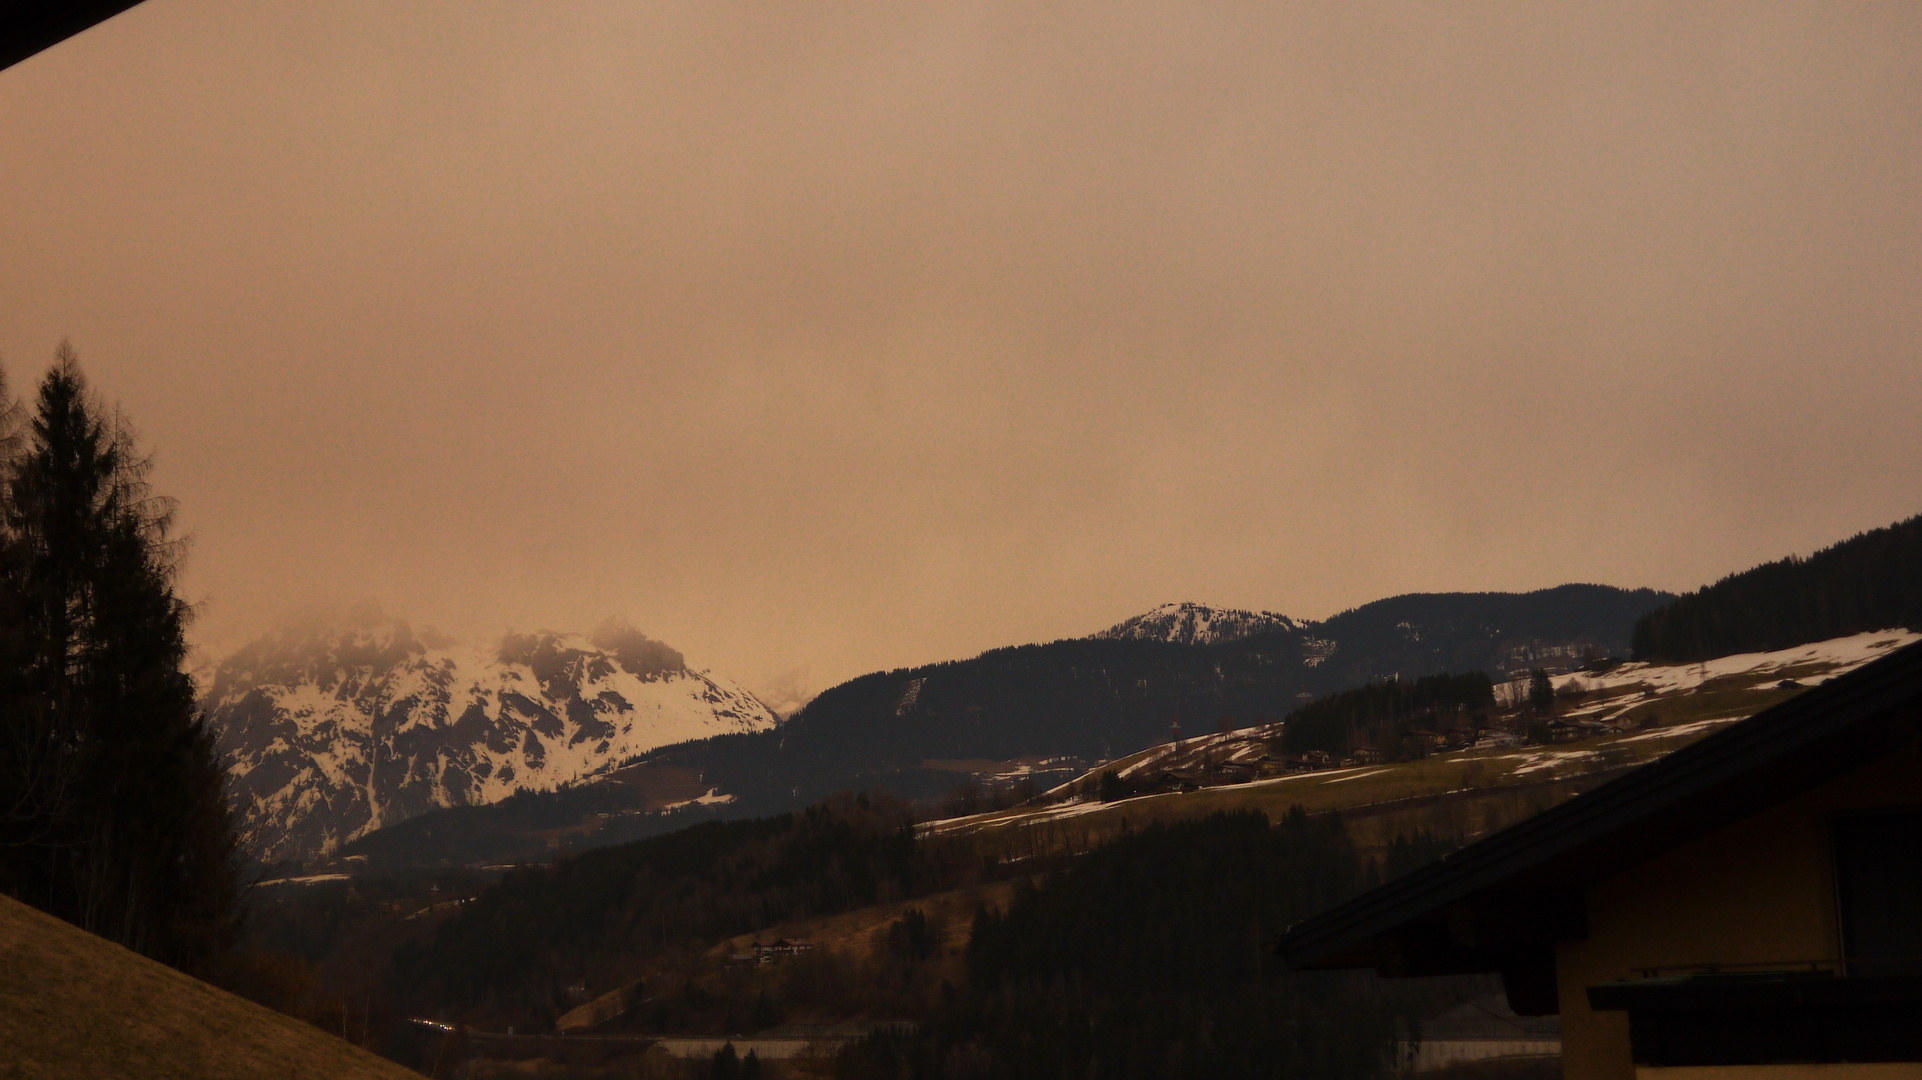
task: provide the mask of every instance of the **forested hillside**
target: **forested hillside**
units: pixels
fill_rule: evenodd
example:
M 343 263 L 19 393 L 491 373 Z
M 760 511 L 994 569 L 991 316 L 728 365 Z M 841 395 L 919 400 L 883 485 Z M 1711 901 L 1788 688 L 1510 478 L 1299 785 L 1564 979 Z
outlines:
M 460 1015 L 507 1023 L 549 1022 L 569 1006 L 560 998 L 562 985 L 578 977 L 601 987 L 632 981 L 649 960 L 670 953 L 698 952 L 717 940 L 780 922 L 894 900 L 954 885 L 981 870 L 958 845 L 915 841 L 906 805 L 860 796 L 843 796 L 794 814 L 698 825 L 670 834 L 510 873 L 441 927 L 431 943 L 409 945 L 395 957 L 395 972 L 415 1007 L 429 1014 Z
M 1273 826 L 1261 813 L 1219 814 L 1198 821 L 1152 826 L 1093 851 L 1052 876 L 1039 888 L 1021 887 L 1006 912 L 984 911 L 976 917 L 967 949 L 967 985 L 933 1014 L 914 1037 L 878 1037 L 843 1053 L 840 1076 L 868 1080 L 945 1075 L 942 1063 L 965 1062 L 968 1075 L 1004 1077 L 1236 1077 L 1357 1078 L 1379 1075 L 1399 1014 L 1414 1010 L 1414 992 L 1361 974 L 1290 974 L 1271 952 L 1273 940 L 1292 922 L 1338 902 L 1379 878 L 1357 855 L 1338 816 L 1311 819 L 1297 811 Z M 1410 862 L 1433 855 L 1427 844 L 1397 846 L 1397 858 Z M 1446 996 L 1472 990 L 1466 980 L 1418 991 Z
M 1283 738 L 1289 752 L 1319 751 L 1342 757 L 1361 747 L 1371 747 L 1391 757 L 1399 748 L 1403 734 L 1418 726 L 1443 731 L 1462 713 L 1486 712 L 1494 707 L 1493 684 L 1484 672 L 1455 675 L 1435 675 L 1413 680 L 1388 680 L 1333 694 L 1305 705 L 1288 716 Z
M 595 1031 L 725 1033 L 856 1016 L 920 1019 L 921 1031 L 852 1047 L 834 1064 L 844 1077 L 945 1076 L 936 1063 L 970 1061 L 967 1076 L 1365 1076 L 1376 1075 L 1398 1018 L 1488 990 L 1484 979 L 1403 986 L 1356 974 L 1293 974 L 1270 951 L 1285 926 L 1454 846 L 1424 834 L 1396 839 L 1383 863 L 1357 849 L 1340 815 L 1291 812 L 1277 822 L 1251 811 L 1139 828 L 1092 850 L 1020 861 L 989 859 L 967 840 L 914 834 L 901 807 L 861 797 L 841 797 L 798 814 L 712 824 L 511 874 L 464 904 L 431 937 L 400 946 L 388 972 L 401 1012 L 495 1029 L 547 1030 L 580 997 L 622 988 L 626 1006 Z M 845 942 L 771 964 L 729 963 L 730 936 L 878 905 L 891 912 L 861 947 Z M 1010 878 L 971 919 L 943 898 L 992 878 Z
M 1227 721 L 1242 726 L 1282 717 L 1313 673 L 1302 665 L 1302 642 L 1295 635 L 1264 635 L 1221 646 L 1198 646 L 1152 641 L 1082 639 L 990 651 L 974 659 L 864 676 L 826 691 L 775 733 L 704 740 L 651 755 L 649 760 L 700 768 L 710 781 L 752 803 L 763 792 L 783 798 L 817 798 L 837 789 L 876 784 L 915 798 L 942 793 L 957 781 L 954 775 L 923 770 L 926 759 L 963 758 L 1005 760 L 1028 756 L 1073 756 L 1093 760 L 1126 753 L 1164 738 L 1172 721 L 1208 731 Z
M 1448 671 L 1486 671 L 1499 676 L 1524 671 L 1540 664 L 1577 661 L 1586 653 L 1623 656 L 1630 647 L 1632 629 L 1640 616 L 1674 599 L 1674 595 L 1650 589 L 1625 589 L 1589 584 L 1572 584 L 1525 593 L 1439 593 L 1407 594 L 1367 604 L 1309 626 L 1309 635 L 1335 643 L 1334 651 L 1319 666 L 1320 680 L 1313 688 L 1317 694 L 1349 688 L 1392 675 L 1408 678 Z
M 919 771 L 924 759 L 1072 755 L 1093 760 L 1118 756 L 1162 740 L 1175 720 L 1191 733 L 1277 721 L 1308 699 L 1393 675 L 1407 680 L 1448 671 L 1499 671 L 1532 666 L 1544 652 L 1625 651 L 1635 618 L 1669 595 L 1578 584 L 1527 594 L 1444 594 L 1403 596 L 1364 606 L 1301 630 L 1264 633 L 1216 645 L 1085 639 L 994 650 L 969 660 L 866 675 L 825 692 L 776 732 L 717 738 L 660 751 L 651 759 L 700 768 L 711 781 L 749 801 L 767 791 L 814 799 L 832 790 L 878 783 L 909 795 L 928 794 L 953 780 Z
M 1922 625 L 1922 515 L 1850 538 L 1805 558 L 1790 556 L 1724 578 L 1641 617 L 1634 627 L 1633 647 L 1636 659 L 1688 662 L 1738 653 L 1768 651 L 1869 631 Z

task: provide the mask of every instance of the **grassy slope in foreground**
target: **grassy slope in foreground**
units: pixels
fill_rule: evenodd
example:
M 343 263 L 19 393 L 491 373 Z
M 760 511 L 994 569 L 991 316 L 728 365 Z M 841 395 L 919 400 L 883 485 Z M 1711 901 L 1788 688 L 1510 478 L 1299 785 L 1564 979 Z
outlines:
M 218 989 L 9 898 L 0 897 L 0 1078 L 138 1078 L 152 1080 L 218 1077 L 234 1080 L 333 1080 L 420 1080 L 420 1075 L 308 1025 Z

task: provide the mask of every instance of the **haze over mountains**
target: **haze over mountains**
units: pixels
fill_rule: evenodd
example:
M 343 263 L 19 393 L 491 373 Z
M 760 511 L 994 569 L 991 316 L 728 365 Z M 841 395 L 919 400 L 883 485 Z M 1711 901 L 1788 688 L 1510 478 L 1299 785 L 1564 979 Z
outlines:
M 1499 681 L 1538 666 L 1565 671 L 1595 656 L 1627 657 L 1639 623 L 1645 635 L 1673 622 L 1677 611 L 1778 578 L 1874 580 L 1876 588 L 1832 584 L 1821 591 L 1823 620 L 1789 607 L 1745 614 L 1716 599 L 1716 625 L 1786 643 L 1912 622 L 1921 595 L 1911 570 L 1922 518 L 1847 540 L 1810 558 L 1758 567 L 1691 596 L 1575 584 L 1527 593 L 1408 594 L 1376 601 L 1317 622 L 1188 602 L 1166 604 L 1083 638 L 995 649 L 972 658 L 863 675 L 826 690 L 785 718 L 721 674 L 691 669 L 677 651 L 630 628 L 610 625 L 591 635 L 509 635 L 488 649 L 454 644 L 375 614 L 266 636 L 218 664 L 205 696 L 231 776 L 244 841 L 256 858 L 308 859 L 343 847 L 458 860 L 464 845 L 495 860 L 525 856 L 536 832 L 542 845 L 592 844 L 669 829 L 693 817 L 779 812 L 841 790 L 874 787 L 925 800 L 995 767 L 1071 770 L 1162 742 L 1177 721 L 1189 735 L 1279 720 L 1310 699 L 1383 678 L 1484 670 Z M 622 764 L 641 763 L 621 784 L 597 783 Z M 1768 595 L 1799 596 L 1809 587 L 1773 584 Z M 500 806 L 519 790 L 542 795 Z
M 590 637 L 549 633 L 510 635 L 486 649 L 415 632 L 404 621 L 363 612 L 338 624 L 275 632 L 239 650 L 216 667 L 204 698 L 230 774 L 243 843 L 262 861 L 310 859 L 434 811 L 495 805 L 518 791 L 554 792 L 644 754 L 653 764 L 682 769 L 734 805 L 706 812 L 732 814 L 783 809 L 843 788 L 879 786 L 918 798 L 940 794 L 964 778 L 942 761 L 1056 758 L 1091 761 L 1140 749 L 1164 737 L 1174 720 L 1205 728 L 1279 718 L 1308 697 L 1387 675 L 1470 669 L 1507 670 L 1559 656 L 1625 651 L 1635 618 L 1672 598 L 1660 592 L 1580 585 L 1523 594 L 1421 594 L 1378 601 L 1317 624 L 1281 615 L 1182 603 L 1164 605 L 1086 638 L 992 650 L 976 658 L 866 675 L 827 690 L 786 720 L 722 674 L 691 669 L 674 649 L 627 627 L 607 626 Z M 587 816 L 629 813 L 604 789 L 580 795 Z
M 509 634 L 491 647 L 466 646 L 412 630 L 405 621 L 363 614 L 337 626 L 314 625 L 267 635 L 217 665 L 204 697 L 231 780 L 242 841 L 264 860 L 312 857 L 366 832 L 438 808 L 492 803 L 521 790 L 548 791 L 655 747 L 713 735 L 770 729 L 777 721 L 766 705 L 723 676 L 690 668 L 680 653 L 627 627 L 609 624 L 588 637 L 555 633 Z
M 650 751 L 612 783 L 606 773 L 541 794 L 476 805 L 506 792 L 498 785 L 475 791 L 465 803 L 423 799 L 388 811 L 381 824 L 341 849 L 383 862 L 505 862 L 575 846 L 589 847 L 676 828 L 694 819 L 780 812 L 841 790 L 877 788 L 920 799 L 943 796 L 979 772 L 997 768 L 1069 770 L 1161 742 L 1177 719 L 1192 733 L 1280 719 L 1308 698 L 1380 677 L 1464 670 L 1513 671 L 1539 663 L 1568 665 L 1591 653 L 1625 654 L 1635 619 L 1673 597 L 1656 591 L 1573 584 L 1526 594 L 1416 594 L 1377 601 L 1316 624 L 1277 615 L 1185 604 L 1167 605 L 1089 637 L 996 649 L 973 658 L 864 675 L 823 692 L 783 723 L 708 732 Z M 612 751 L 598 759 L 609 770 L 621 757 Z M 712 793 L 707 803 L 688 805 L 690 794 Z

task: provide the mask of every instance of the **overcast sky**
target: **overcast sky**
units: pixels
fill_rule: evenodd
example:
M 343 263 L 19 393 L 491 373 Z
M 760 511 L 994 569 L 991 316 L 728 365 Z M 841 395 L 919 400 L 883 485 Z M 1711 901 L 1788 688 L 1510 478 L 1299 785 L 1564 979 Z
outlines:
M 590 626 L 615 615 L 758 688 L 795 678 L 812 690 L 860 672 L 1090 632 L 1164 601 L 1188 599 L 1316 617 L 1407 590 L 1522 590 L 1576 580 L 1676 589 L 1922 512 L 1922 5 L 1606 4 L 723 4 L 153 0 L 0 74 L 0 363 L 29 385 L 68 336 L 98 388 L 133 418 L 195 544 L 186 580 L 204 649 L 217 653 L 304 604 L 367 600 L 457 634 Z

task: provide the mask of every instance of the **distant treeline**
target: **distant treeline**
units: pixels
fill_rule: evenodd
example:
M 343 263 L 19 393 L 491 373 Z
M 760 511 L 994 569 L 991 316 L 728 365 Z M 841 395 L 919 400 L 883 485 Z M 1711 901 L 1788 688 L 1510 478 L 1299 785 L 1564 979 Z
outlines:
M 1492 681 L 1485 672 L 1434 675 L 1410 681 L 1391 679 L 1320 698 L 1291 713 L 1284 728 L 1283 745 L 1291 754 L 1317 750 L 1340 757 L 1359 747 L 1374 747 L 1394 757 L 1405 733 L 1421 726 L 1431 730 L 1452 724 L 1460 712 L 1486 711 L 1494 706 Z
M 1297 810 L 1273 827 L 1260 812 L 1219 814 L 1197 821 L 1155 825 L 1096 849 L 1046 879 L 1041 888 L 1021 887 L 1005 913 L 985 909 L 977 916 L 967 950 L 968 985 L 941 1005 L 914 1036 L 877 1037 L 844 1052 L 837 1069 L 843 1080 L 905 1080 L 910 1077 L 1237 1077 L 1364 1078 L 1383 1073 L 1398 1014 L 1413 1008 L 1407 989 L 1351 973 L 1289 973 L 1273 953 L 1273 942 L 1290 923 L 1328 907 L 1380 879 L 1377 871 L 1359 858 L 1338 817 L 1311 819 Z M 1397 848 L 1398 858 L 1428 857 L 1424 842 Z
M 1306 628 L 1313 637 L 1337 641 L 1336 651 L 1316 667 L 1317 680 L 1305 689 L 1321 693 L 1353 687 L 1397 673 L 1406 678 L 1451 671 L 1496 670 L 1517 665 L 1535 648 L 1574 645 L 1592 646 L 1605 654 L 1620 654 L 1629 647 L 1631 630 L 1638 617 L 1674 599 L 1673 594 L 1647 589 L 1626 589 L 1590 584 L 1571 584 L 1525 593 L 1439 593 L 1409 594 L 1376 601 Z
M 541 862 L 578 850 L 611 846 L 672 832 L 700 822 L 784 811 L 791 806 L 766 802 L 743 813 L 721 813 L 739 809 L 730 803 L 720 807 L 690 806 L 669 813 L 647 812 L 649 795 L 620 784 L 587 783 L 541 792 L 522 790 L 496 803 L 438 809 L 372 832 L 347 843 L 337 854 L 364 860 L 363 869 L 372 873 L 434 871 L 462 866 Z M 593 823 L 593 830 L 569 830 L 569 826 Z
M 1792 556 L 1727 577 L 1643 616 L 1633 628 L 1633 654 L 1636 659 L 1686 662 L 1745 652 L 1770 651 L 1861 632 L 1922 625 L 1922 515 L 1856 536 L 1804 558 Z

